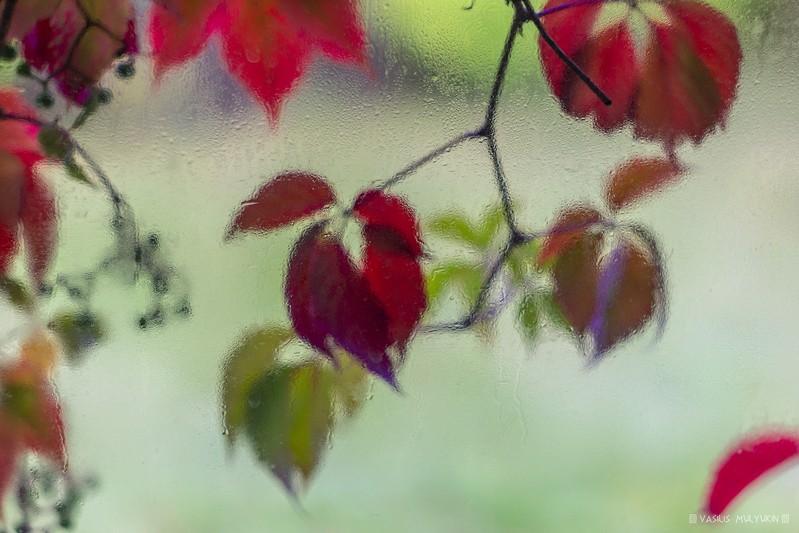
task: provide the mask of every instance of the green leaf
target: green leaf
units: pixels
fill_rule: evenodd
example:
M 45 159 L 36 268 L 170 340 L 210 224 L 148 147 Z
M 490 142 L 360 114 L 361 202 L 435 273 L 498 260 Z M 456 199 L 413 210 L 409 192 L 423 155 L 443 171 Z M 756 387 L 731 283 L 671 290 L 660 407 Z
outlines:
M 86 351 L 103 341 L 106 337 L 105 328 L 96 315 L 87 312 L 79 313 L 64 313 L 56 316 L 50 323 L 49 327 L 59 338 L 65 351 L 66 356 L 73 362 L 77 362 Z
M 267 373 L 254 384 L 247 401 L 246 430 L 258 460 L 266 464 L 271 471 L 283 484 L 288 491 L 295 494 L 307 484 L 318 466 L 329 441 L 334 421 L 334 411 L 330 373 L 315 361 L 298 366 L 278 368 Z
M 475 232 L 475 245 L 482 250 L 488 249 L 496 238 L 505 221 L 505 217 L 504 212 L 501 206 L 495 206 L 488 209 L 481 219 L 479 226 Z
M 435 218 L 429 222 L 428 227 L 432 233 L 442 237 L 457 241 L 474 245 L 478 242 L 478 238 L 470 221 L 462 214 L 455 212 L 448 212 Z
M 517 318 L 517 322 L 525 341 L 529 344 L 532 344 L 538 336 L 541 324 L 541 312 L 539 306 L 539 300 L 534 293 L 527 293 L 521 300 L 518 307 Z
M 233 443 L 237 433 L 245 423 L 249 395 L 254 384 L 263 377 L 266 372 L 275 365 L 277 352 L 280 348 L 295 336 L 289 328 L 272 326 L 248 334 L 229 354 L 224 364 L 222 386 L 222 405 L 224 416 L 224 424 L 229 444 Z
M 541 309 L 545 325 L 552 325 L 558 329 L 573 333 L 571 326 L 567 317 L 555 298 L 554 293 L 548 292 L 539 296 Z
M 342 350 L 337 350 L 336 355 L 339 362 L 339 371 L 333 373 L 331 381 L 335 394 L 334 399 L 341 413 L 345 419 L 350 419 L 356 415 L 362 407 L 367 396 L 371 379 L 371 374 L 351 356 Z
M 524 286 L 526 282 L 538 269 L 536 263 L 541 247 L 541 240 L 534 240 L 519 247 L 512 251 L 506 262 L 507 267 L 511 273 L 512 281 L 518 286 Z
M 429 272 L 426 278 L 426 288 L 430 307 L 437 304 L 450 290 L 461 296 L 466 304 L 471 305 L 477 301 L 482 286 L 484 273 L 482 265 L 458 261 L 454 261 L 436 266 Z
M 24 312 L 29 313 L 35 309 L 36 303 L 34 296 L 28 290 L 24 284 L 10 277 L 2 276 L 0 279 L 0 291 L 13 306 Z

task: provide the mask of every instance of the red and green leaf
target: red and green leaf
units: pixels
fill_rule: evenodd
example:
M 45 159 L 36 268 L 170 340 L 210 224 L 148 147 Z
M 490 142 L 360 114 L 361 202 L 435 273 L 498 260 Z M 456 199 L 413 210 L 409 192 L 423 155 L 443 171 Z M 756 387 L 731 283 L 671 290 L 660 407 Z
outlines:
M 45 333 L 37 333 L 23 343 L 19 357 L 0 366 L 0 386 L 3 392 L 0 404 L 0 445 L 2 449 L 0 464 L 0 498 L 13 480 L 20 457 L 26 451 L 38 454 L 62 468 L 67 468 L 67 459 L 65 441 L 65 431 L 60 404 L 50 380 L 51 371 L 57 357 L 56 346 Z
M 562 211 L 548 232 L 537 258 L 537 264 L 542 265 L 557 257 L 579 237 L 603 220 L 602 214 L 592 207 L 585 205 L 578 205 Z
M 596 360 L 609 350 L 629 337 L 649 322 L 662 302 L 664 286 L 662 278 L 663 272 L 658 258 L 647 247 L 623 235 L 608 254 L 603 255 L 602 247 L 605 238 L 602 233 L 584 232 L 572 241 L 559 256 L 553 270 L 554 284 L 554 298 L 576 336 L 581 339 L 591 341 L 592 359 Z
M 736 30 L 727 17 L 700 0 L 670 0 L 663 2 L 644 0 L 636 6 L 629 6 L 626 16 L 603 17 L 610 8 L 604 3 L 577 5 L 545 15 L 544 24 L 554 39 L 586 72 L 612 100 L 610 107 L 603 104 L 556 55 L 542 39 L 540 43 L 541 57 L 546 75 L 555 95 L 567 113 L 580 118 L 592 116 L 597 127 L 606 131 L 616 130 L 631 120 L 637 137 L 661 141 L 670 148 L 687 138 L 697 143 L 725 121 L 735 95 L 742 55 Z M 549 0 L 544 10 L 567 4 L 570 0 Z M 632 36 L 640 30 L 644 35 L 643 46 L 636 47 Z M 633 20 L 645 19 L 644 28 L 635 28 Z M 637 10 L 643 17 L 631 17 L 632 10 Z
M 613 171 L 606 185 L 606 198 L 611 208 L 617 211 L 658 190 L 676 181 L 684 171 L 684 167 L 672 158 L 660 157 L 637 157 L 628 161 Z

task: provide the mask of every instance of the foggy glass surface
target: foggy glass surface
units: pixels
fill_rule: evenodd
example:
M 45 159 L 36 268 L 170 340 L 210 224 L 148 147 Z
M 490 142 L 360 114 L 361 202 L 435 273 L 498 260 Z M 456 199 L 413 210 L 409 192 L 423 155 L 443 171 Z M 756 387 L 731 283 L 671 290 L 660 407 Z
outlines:
M 488 340 L 472 332 L 416 336 L 400 376 L 403 395 L 377 382 L 360 416 L 337 431 L 330 450 L 299 509 L 241 442 L 230 454 L 224 439 L 219 396 L 221 362 L 245 330 L 270 322 L 287 323 L 282 284 L 287 257 L 299 229 L 222 241 L 232 213 L 265 179 L 287 169 L 306 169 L 328 177 L 345 200 L 481 121 L 511 13 L 502 1 L 438 2 L 427 0 L 366 1 L 361 4 L 370 34 L 373 76 L 320 60 L 288 100 L 276 128 L 218 62 L 216 45 L 198 60 L 154 83 L 143 60 L 131 81 L 107 80 L 115 98 L 77 135 L 134 207 L 141 232 L 158 231 L 160 246 L 187 285 L 193 315 L 141 332 L 136 322 L 149 303 L 148 287 L 99 286 L 96 303 L 108 323 L 109 338 L 77 364 L 61 368 L 55 379 L 66 414 L 70 469 L 99 479 L 76 516 L 78 532 L 349 531 L 681 531 L 699 507 L 715 463 L 729 444 L 753 427 L 799 424 L 798 360 L 793 336 L 799 311 L 799 199 L 797 6 L 792 2 L 713 2 L 736 21 L 744 49 L 741 82 L 726 128 L 679 152 L 691 168 L 687 178 L 636 207 L 628 216 L 654 227 L 666 257 L 670 304 L 667 329 L 656 343 L 651 328 L 618 347 L 597 367 L 587 371 L 580 352 L 556 331 L 543 332 L 532 349 L 518 336 L 512 312 L 502 315 Z M 563 114 L 542 77 L 531 27 L 514 52 L 497 122 L 499 146 L 521 224 L 535 231 L 546 227 L 560 209 L 579 200 L 601 200 L 603 180 L 619 161 L 631 154 L 655 153 L 652 145 L 634 140 L 629 129 L 609 136 Z M 485 149 L 472 142 L 456 148 L 397 187 L 425 219 L 455 209 L 476 218 L 498 202 Z M 54 179 L 59 193 L 61 243 L 53 273 L 81 271 L 110 246 L 109 207 L 101 192 L 64 179 Z M 799 516 L 799 469 L 777 475 L 741 500 L 734 512 Z M 458 253 L 458 249 L 431 237 L 432 259 Z M 730 524 L 724 531 L 750 531 L 751 526 Z M 71 305 L 61 296 L 49 305 L 58 309 Z

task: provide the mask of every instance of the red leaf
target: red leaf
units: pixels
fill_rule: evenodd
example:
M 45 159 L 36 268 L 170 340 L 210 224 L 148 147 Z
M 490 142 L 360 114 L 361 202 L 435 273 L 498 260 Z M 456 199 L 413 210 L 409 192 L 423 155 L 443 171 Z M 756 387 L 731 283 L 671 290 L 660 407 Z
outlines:
M 30 273 L 33 280 L 39 285 L 43 282 L 43 278 L 52 260 L 57 239 L 57 215 L 55 198 L 41 176 L 30 175 L 28 177 L 23 196 L 22 207 L 20 213 L 20 222 L 22 227 Z
M 664 285 L 661 266 L 651 252 L 626 236 L 622 236 L 611 252 L 602 259 L 601 254 L 605 237 L 601 232 L 581 232 L 561 252 L 553 270 L 555 298 L 576 335 L 593 342 L 593 361 L 640 329 L 650 320 L 664 296 Z
M 540 40 L 542 61 L 548 78 L 565 111 L 573 116 L 583 118 L 593 114 L 595 126 L 606 131 L 620 128 L 629 117 L 629 110 L 636 89 L 637 69 L 632 33 L 624 20 L 594 35 L 593 28 L 602 7 L 598 4 L 560 11 L 546 18 L 547 26 L 556 42 L 563 46 L 563 42 L 568 44 L 567 52 L 603 90 L 613 100 L 613 105 L 607 106 L 599 102 L 595 94 L 561 61 L 544 41 Z M 549 2 L 554 6 L 564 2 Z
M 335 61 L 365 65 L 365 38 L 354 0 L 328 0 L 324 2 L 304 0 L 265 0 L 257 3 L 247 0 L 172 0 L 152 7 L 150 30 L 157 75 L 188 60 L 200 52 L 212 36 L 219 33 L 223 41 L 223 52 L 229 69 L 262 104 L 271 118 L 275 119 L 285 98 L 302 76 L 317 49 Z
M 262 186 L 250 200 L 244 201 L 225 237 L 229 239 L 239 232 L 246 231 L 267 231 L 288 225 L 314 214 L 335 202 L 335 193 L 325 179 L 309 173 L 289 172 L 277 176 Z
M 92 93 L 92 89 L 120 54 L 133 54 L 138 48 L 136 44 L 132 7 L 128 0 L 117 0 L 113 2 L 83 2 L 79 4 L 77 0 L 63 0 L 53 7 L 52 11 L 38 21 L 22 38 L 24 59 L 33 67 L 54 78 L 62 94 L 80 105 L 85 105 Z
M 325 224 L 321 223 L 310 228 L 298 241 L 290 258 L 286 280 L 285 293 L 291 319 L 298 336 L 329 357 L 334 358 L 327 342 L 331 340 L 354 356 L 366 368 L 396 387 L 393 365 L 386 352 L 392 343 L 389 333 L 388 317 L 376 299 L 362 273 L 357 270 L 338 239 L 325 232 Z
M 422 244 L 419 225 L 413 212 L 409 205 L 399 196 L 388 194 L 379 190 L 374 189 L 363 192 L 357 199 L 352 210 L 358 219 L 367 226 L 381 226 L 391 229 L 401 238 L 411 257 L 416 258 L 422 256 Z
M 594 354 L 595 359 L 640 329 L 653 316 L 657 302 L 657 292 L 662 283 L 659 278 L 661 271 L 646 251 L 642 250 L 635 244 L 624 237 L 601 267 L 602 271 L 597 289 L 596 305 L 590 324 L 590 333 L 594 341 Z
M 708 513 L 714 516 L 723 513 L 739 494 L 759 478 L 799 456 L 799 438 L 796 434 L 774 433 L 744 439 L 728 452 L 721 462 L 713 478 L 711 487 L 705 503 L 705 508 Z
M 423 272 L 418 260 L 408 253 L 404 240 L 393 230 L 387 227 L 367 225 L 364 229 L 365 242 L 364 267 L 364 274 L 372 291 L 388 314 L 389 320 L 389 331 L 392 341 L 403 351 L 413 332 L 416 328 L 427 306 Z
M 288 262 L 284 292 L 289 314 L 297 335 L 314 348 L 334 360 L 334 356 L 328 347 L 326 342 L 329 332 L 325 330 L 319 322 L 314 298 L 312 294 L 310 279 L 315 268 L 319 245 L 326 237 L 324 232 L 326 223 L 319 223 L 306 230 L 295 245 Z
M 312 301 L 322 327 L 329 332 L 336 344 L 355 357 L 368 370 L 387 381 L 391 385 L 396 387 L 393 364 L 386 352 L 393 342 L 389 334 L 389 321 L 385 311 L 376 299 L 362 273 L 358 271 L 340 242 L 330 236 L 319 249 L 317 258 L 309 280 Z
M 593 315 L 596 306 L 599 271 L 599 255 L 603 240 L 603 235 L 595 233 L 580 233 L 560 255 L 553 271 L 554 281 L 554 296 L 564 313 L 569 323 L 578 335 L 582 335 L 586 330 Z
M 637 157 L 628 161 L 613 171 L 606 186 L 606 198 L 612 209 L 618 210 L 634 202 L 644 196 L 664 187 L 674 181 L 683 173 L 684 169 L 679 163 L 672 159 L 663 157 Z
M 662 16 L 651 15 L 656 11 L 637 10 L 646 20 L 644 44 L 636 50 L 632 36 L 636 32 L 632 25 L 639 17 L 613 15 L 608 24 L 603 17 L 611 7 L 601 3 L 575 6 L 547 15 L 545 25 L 556 41 L 610 97 L 613 103 L 609 108 L 598 100 L 541 40 L 541 57 L 548 80 L 564 111 L 576 117 L 593 116 L 596 127 L 608 131 L 618 129 L 628 120 L 633 120 L 636 137 L 662 141 L 670 147 L 686 139 L 698 142 L 725 121 L 735 95 L 742 56 L 736 30 L 726 16 L 698 0 L 674 0 L 657 3 Z M 544 10 L 565 4 L 569 0 L 549 0 Z M 650 0 L 640 4 L 656 4 Z M 630 13 L 637 7 L 628 6 Z
M 40 284 L 52 257 L 57 237 L 57 218 L 55 200 L 45 183 L 35 170 L 36 165 L 44 159 L 38 139 L 39 126 L 20 120 L 0 120 L 0 272 L 5 272 L 17 248 L 18 227 L 22 227 L 30 272 L 34 280 Z M 0 111 L 22 117 L 35 119 L 35 114 L 21 99 L 17 93 L 10 91 L 0 91 Z
M 538 265 L 542 265 L 557 257 L 574 241 L 594 225 L 604 220 L 602 215 L 592 207 L 585 205 L 579 205 L 567 209 L 560 213 L 557 219 L 550 229 L 537 258 Z

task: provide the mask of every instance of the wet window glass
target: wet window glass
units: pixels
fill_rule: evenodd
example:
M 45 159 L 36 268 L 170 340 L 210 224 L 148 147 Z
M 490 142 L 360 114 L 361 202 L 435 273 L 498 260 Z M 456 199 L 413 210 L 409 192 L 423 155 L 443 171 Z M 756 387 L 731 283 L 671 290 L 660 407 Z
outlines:
M 33 532 L 274 531 L 681 531 L 717 522 L 734 531 L 798 522 L 799 440 L 793 322 L 799 314 L 796 123 L 799 9 L 794 1 L 714 0 L 327 0 L 1 0 L 0 22 L 0 530 Z

